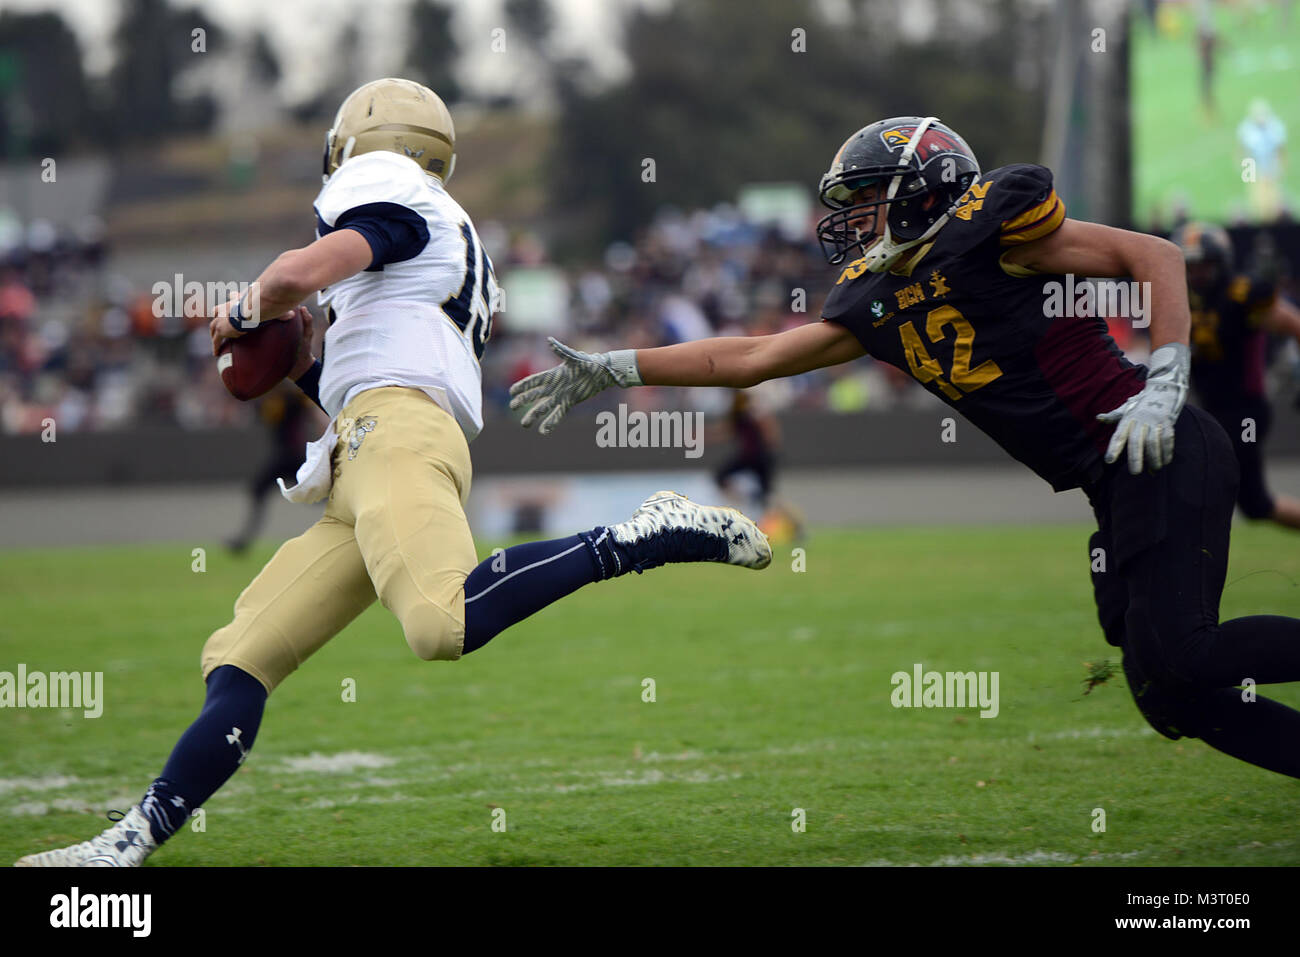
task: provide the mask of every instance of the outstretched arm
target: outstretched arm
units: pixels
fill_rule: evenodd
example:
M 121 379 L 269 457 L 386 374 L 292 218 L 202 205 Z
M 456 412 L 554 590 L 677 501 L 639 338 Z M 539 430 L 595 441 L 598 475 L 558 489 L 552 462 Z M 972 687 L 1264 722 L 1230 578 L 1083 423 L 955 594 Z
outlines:
M 856 359 L 866 354 L 861 345 L 847 328 L 832 322 L 821 321 L 806 324 L 779 334 L 750 337 L 719 337 L 636 351 L 636 361 L 642 384 L 668 386 L 717 386 L 744 389 L 770 379 L 791 376 Z
M 709 386 L 745 389 L 768 379 L 790 376 L 856 359 L 866 352 L 846 327 L 825 321 L 806 324 L 783 333 L 752 337 L 719 337 L 645 350 L 623 350 L 592 355 L 574 350 L 552 338 L 551 349 L 563 360 L 560 365 L 520 380 L 511 387 L 511 409 L 528 408 L 520 423 L 527 428 L 540 419 L 540 432 L 548 434 L 572 406 L 613 385 Z

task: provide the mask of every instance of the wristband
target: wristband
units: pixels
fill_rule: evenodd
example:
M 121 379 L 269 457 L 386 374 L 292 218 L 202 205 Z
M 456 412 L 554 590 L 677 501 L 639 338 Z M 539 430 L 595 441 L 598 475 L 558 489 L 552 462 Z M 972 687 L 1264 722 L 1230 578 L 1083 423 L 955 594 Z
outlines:
M 260 319 L 246 316 L 244 303 L 248 300 L 249 293 L 246 292 L 230 309 L 227 318 L 232 327 L 238 332 L 247 332 L 256 329 L 260 324 Z
M 636 350 L 628 349 L 608 352 L 609 362 L 607 368 L 618 385 L 626 387 L 643 385 L 636 360 Z
M 1147 378 L 1178 385 L 1185 385 L 1190 367 L 1190 351 L 1188 345 L 1176 341 L 1165 344 L 1152 352 L 1148 363 L 1149 373 Z

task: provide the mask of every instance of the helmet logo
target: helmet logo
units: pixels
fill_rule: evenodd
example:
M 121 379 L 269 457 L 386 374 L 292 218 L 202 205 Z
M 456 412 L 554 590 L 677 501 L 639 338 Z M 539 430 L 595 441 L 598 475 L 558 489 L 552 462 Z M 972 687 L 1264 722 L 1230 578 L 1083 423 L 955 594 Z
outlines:
M 406 156 L 414 159 L 418 159 L 424 155 L 425 150 L 422 149 L 415 151 L 404 145 L 402 147 L 403 151 Z
M 917 146 L 914 154 L 919 162 L 919 168 L 924 169 L 933 159 L 943 156 L 954 156 L 969 157 L 969 152 L 956 137 L 931 125 L 923 134 Z M 917 123 L 895 126 L 880 132 L 881 139 L 885 146 L 891 150 L 900 152 L 906 148 L 917 128 Z

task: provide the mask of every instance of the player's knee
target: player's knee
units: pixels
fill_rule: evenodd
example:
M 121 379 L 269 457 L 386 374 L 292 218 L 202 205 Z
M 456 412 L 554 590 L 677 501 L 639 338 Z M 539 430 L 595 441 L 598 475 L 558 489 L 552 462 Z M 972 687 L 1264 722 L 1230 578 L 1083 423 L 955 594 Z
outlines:
M 1130 690 L 1140 712 L 1148 723 L 1160 734 L 1172 740 L 1176 740 L 1188 734 L 1185 726 L 1187 715 L 1186 699 L 1180 691 L 1158 682 L 1146 680 L 1138 682 L 1130 681 Z
M 237 616 L 230 624 L 212 633 L 205 643 L 201 653 L 201 672 L 205 681 L 224 665 L 232 665 L 255 678 L 269 695 L 299 665 L 297 658 L 276 634 L 251 626 Z
M 456 660 L 461 656 L 464 642 L 465 628 L 463 620 L 450 612 L 431 602 L 421 602 L 404 611 L 400 618 L 406 640 L 413 653 L 422 660 Z
M 231 650 L 237 642 L 233 621 L 232 623 L 212 633 L 202 647 L 200 659 L 202 673 L 205 679 L 216 669 L 227 663 Z
M 1174 740 L 1191 735 L 1187 728 L 1190 715 L 1188 704 L 1192 696 L 1185 684 L 1167 675 L 1167 668 L 1162 658 L 1139 652 L 1137 648 L 1131 646 L 1124 649 L 1123 666 L 1128 687 L 1138 709 L 1148 724 L 1164 737 Z

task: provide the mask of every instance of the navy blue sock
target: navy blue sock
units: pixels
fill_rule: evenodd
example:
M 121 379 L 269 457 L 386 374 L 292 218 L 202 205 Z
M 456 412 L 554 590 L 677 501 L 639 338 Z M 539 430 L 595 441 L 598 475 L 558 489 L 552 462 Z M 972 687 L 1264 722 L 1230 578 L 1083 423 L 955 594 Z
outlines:
M 481 647 L 497 634 L 584 585 L 632 571 L 632 563 L 602 525 L 593 530 L 560 539 L 522 544 L 506 549 L 483 561 L 468 576 L 465 586 L 466 633 L 463 652 L 467 654 Z
M 267 694 L 262 684 L 248 673 L 232 665 L 222 665 L 208 675 L 206 699 L 200 715 L 180 737 L 160 776 L 150 786 L 140 804 L 149 820 L 154 841 L 160 845 L 185 823 L 193 809 L 198 808 L 235 773 L 251 748 L 260 725 Z

